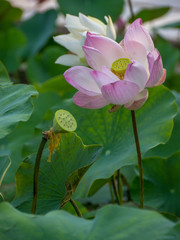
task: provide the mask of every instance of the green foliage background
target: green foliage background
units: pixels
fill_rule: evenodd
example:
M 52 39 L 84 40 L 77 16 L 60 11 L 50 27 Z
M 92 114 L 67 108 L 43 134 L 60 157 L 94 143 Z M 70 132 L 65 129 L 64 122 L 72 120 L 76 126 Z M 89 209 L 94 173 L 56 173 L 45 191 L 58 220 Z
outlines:
M 153 29 L 153 38 L 156 48 L 160 51 L 164 66 L 167 70 L 167 77 L 164 85 L 149 90 L 149 98 L 145 105 L 136 112 L 139 135 L 143 159 L 145 186 L 145 206 L 148 210 L 136 209 L 139 201 L 139 181 L 136 152 L 131 122 L 130 111 L 124 108 L 111 115 L 108 111 L 111 106 L 96 110 L 79 109 L 72 101 L 72 97 L 76 90 L 64 80 L 63 74 L 67 67 L 53 63 L 59 56 L 67 53 L 66 49 L 53 42 L 53 36 L 66 33 L 64 26 L 59 28 L 56 21 L 59 14 L 72 14 L 76 15 L 80 12 L 100 19 L 105 22 L 103 17 L 110 15 L 115 23 L 123 10 L 124 1 L 83 0 L 71 1 L 58 0 L 59 6 L 57 10 L 52 9 L 41 13 L 36 13 L 28 19 L 22 21 L 22 10 L 12 6 L 7 0 L 1 0 L 0 5 L 0 169 L 0 239 L 4 240 L 37 239 L 118 239 L 129 240 L 133 238 L 142 240 L 147 239 L 179 239 L 180 233 L 180 203 L 180 179 L 179 175 L 180 157 L 180 77 L 178 69 L 180 57 L 179 43 L 170 42 L 158 35 L 158 29 Z M 45 149 L 40 170 L 40 191 L 37 211 L 39 215 L 35 217 L 31 214 L 33 169 L 36 155 L 43 131 L 49 130 L 52 124 L 55 111 L 61 108 L 70 111 L 76 118 L 78 125 L 76 133 L 70 133 L 62 136 L 60 144 L 60 148 L 52 157 L 52 163 L 47 163 L 48 145 Z M 108 188 L 112 175 L 120 168 L 123 179 L 124 207 L 115 205 L 102 206 L 113 202 L 114 196 Z M 140 17 L 144 22 L 154 20 L 166 14 L 171 8 L 167 6 L 162 8 L 142 9 L 135 17 Z M 76 201 L 83 214 L 83 219 L 78 218 L 68 202 L 71 197 Z M 170 25 L 166 24 L 162 28 L 172 27 L 179 28 L 179 21 Z M 124 34 L 122 28 L 118 33 L 118 39 L 122 39 Z M 130 17 L 127 22 L 133 22 Z

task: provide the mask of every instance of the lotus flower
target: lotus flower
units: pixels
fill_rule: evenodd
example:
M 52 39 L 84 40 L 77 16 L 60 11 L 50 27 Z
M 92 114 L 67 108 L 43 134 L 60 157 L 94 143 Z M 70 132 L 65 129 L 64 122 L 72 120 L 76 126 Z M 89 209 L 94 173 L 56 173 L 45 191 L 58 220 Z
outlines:
M 101 108 L 109 104 L 113 104 L 119 106 L 124 105 L 125 108 L 132 110 L 138 109 L 144 104 L 148 97 L 148 88 L 162 84 L 164 82 L 166 75 L 166 70 L 163 69 L 162 60 L 159 52 L 154 46 L 153 42 L 149 34 L 142 25 L 142 19 L 137 19 L 128 28 L 123 40 L 120 44 L 106 37 L 94 34 L 88 32 L 85 43 L 83 47 L 87 62 L 90 67 L 78 66 L 73 67 L 67 70 L 64 74 L 66 81 L 79 90 L 74 96 L 73 99 L 74 103 L 80 107 L 92 109 Z
M 83 45 L 85 40 L 87 31 L 102 35 L 102 36 L 106 36 L 114 40 L 115 40 L 116 36 L 116 34 L 112 21 L 110 17 L 105 17 L 105 19 L 107 23 L 107 25 L 104 24 L 104 23 L 97 19 L 92 17 L 88 17 L 81 13 L 79 13 L 79 17 L 74 16 L 69 14 L 66 15 L 66 27 L 69 31 L 70 33 L 69 34 L 65 34 L 54 37 L 54 40 L 61 45 L 68 49 L 72 54 L 66 54 L 62 56 L 59 57 L 56 61 L 56 63 L 68 66 L 72 66 L 83 65 L 87 66 L 88 65 L 82 48 Z

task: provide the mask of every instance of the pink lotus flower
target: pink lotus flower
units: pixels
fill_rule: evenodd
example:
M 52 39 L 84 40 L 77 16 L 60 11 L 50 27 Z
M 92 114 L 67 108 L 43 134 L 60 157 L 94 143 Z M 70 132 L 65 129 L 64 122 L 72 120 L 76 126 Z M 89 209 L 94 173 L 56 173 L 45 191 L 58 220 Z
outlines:
M 154 46 L 153 42 L 148 32 L 143 28 L 141 19 L 136 19 L 129 27 L 122 42 L 119 44 L 109 38 L 94 34 L 88 32 L 83 48 L 88 64 L 91 68 L 80 66 L 76 66 L 68 69 L 64 74 L 66 81 L 79 90 L 74 96 L 73 99 L 74 103 L 80 107 L 92 109 L 101 108 L 109 104 L 119 105 L 123 105 L 130 110 L 134 110 L 140 108 L 144 104 L 148 97 L 148 92 L 147 88 L 159 85 L 164 82 L 166 75 L 166 71 L 163 67 L 161 57 L 158 51 Z

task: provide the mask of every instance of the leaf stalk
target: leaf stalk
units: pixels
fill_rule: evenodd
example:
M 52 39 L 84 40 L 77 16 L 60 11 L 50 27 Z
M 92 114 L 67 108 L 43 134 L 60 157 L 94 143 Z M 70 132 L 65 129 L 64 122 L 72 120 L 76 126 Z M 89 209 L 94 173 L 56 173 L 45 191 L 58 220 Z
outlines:
M 143 173 L 143 169 L 141 153 L 139 140 L 138 135 L 137 127 L 136 122 L 135 111 L 133 110 L 131 111 L 132 121 L 134 135 L 136 146 L 137 155 L 138 159 L 139 172 L 140 184 L 140 203 L 139 208 L 144 208 L 144 184 Z
M 35 163 L 34 169 L 33 184 L 33 199 L 31 213 L 34 214 L 36 213 L 37 203 L 38 194 L 39 184 L 39 172 L 41 157 L 46 143 L 48 139 L 48 133 L 44 132 L 46 133 L 43 133 L 43 136 L 37 153 Z

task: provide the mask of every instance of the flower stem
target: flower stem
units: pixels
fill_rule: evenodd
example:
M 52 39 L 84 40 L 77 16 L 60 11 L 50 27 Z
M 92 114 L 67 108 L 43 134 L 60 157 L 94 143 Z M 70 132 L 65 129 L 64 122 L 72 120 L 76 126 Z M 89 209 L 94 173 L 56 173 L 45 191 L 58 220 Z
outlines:
M 111 197 L 112 203 L 115 203 L 113 192 L 112 186 L 112 182 L 110 180 L 109 183 L 109 188 Z
M 118 188 L 119 197 L 120 201 L 120 205 L 123 205 L 123 186 L 121 176 L 120 170 L 121 169 L 117 170 L 117 174 Z
M 82 217 L 82 215 L 77 205 L 73 199 L 71 198 L 70 197 L 70 202 L 75 210 L 76 212 L 79 217 Z
M 48 138 L 48 136 L 44 134 L 41 141 L 36 157 L 36 159 L 34 169 L 33 186 L 33 199 L 31 213 L 34 214 L 35 214 L 37 206 L 38 190 L 39 176 L 39 172 L 40 164 L 42 153 Z
M 130 9 L 131 17 L 133 21 L 135 20 L 135 16 L 133 10 L 133 8 L 131 0 L 128 0 L 128 4 Z
M 118 203 L 120 206 L 120 200 L 118 191 L 116 185 L 115 176 L 115 172 L 112 177 L 112 184 L 115 195 Z
M 143 171 L 142 160 L 140 147 L 138 135 L 136 121 L 135 112 L 133 109 L 131 112 L 132 120 L 134 135 L 136 146 L 138 161 L 139 170 L 140 184 L 140 203 L 139 207 L 142 208 L 144 208 L 144 186 Z

